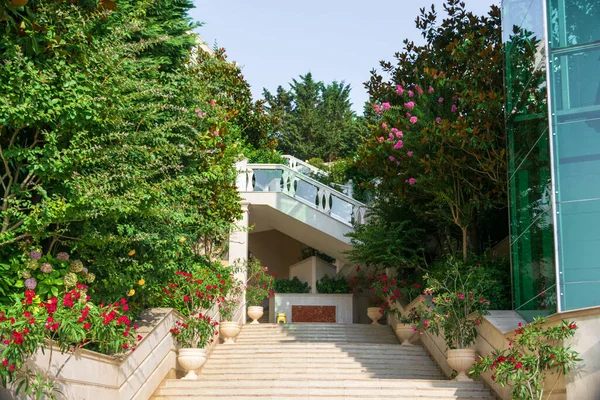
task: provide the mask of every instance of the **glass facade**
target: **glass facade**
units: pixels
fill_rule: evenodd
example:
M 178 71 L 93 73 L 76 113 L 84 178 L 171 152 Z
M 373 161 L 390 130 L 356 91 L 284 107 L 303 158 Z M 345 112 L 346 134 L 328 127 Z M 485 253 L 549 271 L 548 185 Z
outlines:
M 600 305 L 600 0 L 504 0 L 502 5 L 503 39 L 505 47 L 506 123 L 508 135 L 511 262 L 513 275 L 514 308 L 527 319 L 564 310 Z
M 549 53 L 551 69 L 550 93 L 551 97 L 551 128 L 553 135 L 556 196 L 560 309 L 569 310 L 600 305 L 600 0 L 550 0 L 548 6 Z

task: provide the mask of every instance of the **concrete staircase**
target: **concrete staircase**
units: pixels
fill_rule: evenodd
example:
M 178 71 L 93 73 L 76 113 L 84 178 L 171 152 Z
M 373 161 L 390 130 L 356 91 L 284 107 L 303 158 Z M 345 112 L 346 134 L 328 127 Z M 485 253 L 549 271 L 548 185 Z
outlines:
M 197 381 L 169 380 L 155 393 L 154 400 L 193 399 L 229 399 L 233 400 L 270 399 L 374 400 L 383 398 L 412 399 L 493 399 L 489 391 L 479 382 L 462 382 L 448 381 L 421 346 L 401 346 L 391 328 L 381 325 L 298 324 L 287 325 L 262 324 L 244 326 L 234 345 L 220 345 L 215 348 L 202 370 Z

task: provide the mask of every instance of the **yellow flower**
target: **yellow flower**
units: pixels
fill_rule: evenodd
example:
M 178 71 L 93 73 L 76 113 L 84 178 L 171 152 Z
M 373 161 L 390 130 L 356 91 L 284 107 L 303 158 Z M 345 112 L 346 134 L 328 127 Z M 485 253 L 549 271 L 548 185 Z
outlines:
M 141 279 L 138 281 L 138 285 L 143 286 L 145 284 L 145 280 L 144 279 Z
M 129 297 L 134 295 L 135 294 L 135 290 L 134 289 L 130 289 L 130 290 L 127 295 L 128 297 L 129 295 Z
M 133 256 L 136 252 L 135 250 L 131 250 L 128 254 L 129 256 Z
M 181 243 L 185 242 L 186 238 L 184 237 L 183 237 L 179 239 L 180 244 Z

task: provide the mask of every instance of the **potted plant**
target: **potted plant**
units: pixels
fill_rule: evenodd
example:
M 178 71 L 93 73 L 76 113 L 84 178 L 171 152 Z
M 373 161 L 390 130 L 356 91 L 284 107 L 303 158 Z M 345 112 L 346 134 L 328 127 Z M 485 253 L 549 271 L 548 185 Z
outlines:
M 349 280 L 351 290 L 355 295 L 364 294 L 368 295 L 369 305 L 367 309 L 367 315 L 372 320 L 372 324 L 378 324 L 378 322 L 390 308 L 390 303 L 399 298 L 400 294 L 398 289 L 396 280 L 390 278 L 383 272 L 374 268 L 362 268 L 358 265 L 356 269 L 357 274 Z
M 233 320 L 241 306 L 241 300 L 243 293 L 243 288 L 241 283 L 238 279 L 232 278 L 232 283 L 226 296 L 221 301 L 219 305 L 219 311 L 221 319 L 220 326 L 220 334 L 223 338 L 223 344 L 235 344 L 235 339 L 239 334 L 241 330 L 241 324 L 238 322 L 234 322 Z
M 456 380 L 470 380 L 466 374 L 474 363 L 476 353 L 474 349 L 469 347 L 474 343 L 477 333 L 477 328 L 481 323 L 484 315 L 488 313 L 490 302 L 482 294 L 485 282 L 473 280 L 470 276 L 472 272 L 461 274 L 456 263 L 449 259 L 448 268 L 440 279 L 425 275 L 427 286 L 423 294 L 432 296 L 432 300 L 424 302 L 409 312 L 405 320 L 412 321 L 414 329 L 420 332 L 429 331 L 435 334 L 443 334 L 448 349 L 447 356 L 448 364 L 458 373 Z
M 246 299 L 248 307 L 248 316 L 253 320 L 250 324 L 259 324 L 258 320 L 262 317 L 264 310 L 261 305 L 262 301 L 268 298 L 274 293 L 273 289 L 274 283 L 274 277 L 268 274 L 268 268 L 262 266 L 259 260 L 255 258 L 248 259 L 247 268 L 247 273 L 248 279 L 246 289 Z
M 196 269 L 194 273 L 182 271 L 176 272 L 173 280 L 163 290 L 166 305 L 179 309 L 184 316 L 181 321 L 176 321 L 175 326 L 170 330 L 178 345 L 178 362 L 188 372 L 184 379 L 197 379 L 195 371 L 203 365 L 206 360 L 206 347 L 214 341 L 213 336 L 219 334 L 216 330 L 218 322 L 206 314 L 212 312 L 217 313 L 216 306 L 225 299 L 224 294 L 228 293 L 233 281 L 233 275 L 221 266 L 213 263 Z
M 198 313 L 188 317 L 183 321 L 176 321 L 176 326 L 169 330 L 179 346 L 177 359 L 179 363 L 187 372 L 183 379 L 197 379 L 196 371 L 206 362 L 206 346 L 213 341 L 212 337 L 216 334 L 217 321 L 211 321 L 211 317 Z

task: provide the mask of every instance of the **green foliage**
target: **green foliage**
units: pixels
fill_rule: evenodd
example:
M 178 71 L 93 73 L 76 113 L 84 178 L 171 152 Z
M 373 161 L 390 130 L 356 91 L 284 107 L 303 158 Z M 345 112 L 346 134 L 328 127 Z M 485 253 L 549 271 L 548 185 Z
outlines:
M 370 96 L 371 109 L 366 110 L 370 131 L 369 137 L 359 151 L 355 166 L 370 173 L 371 178 L 379 178 L 378 196 L 409 206 L 420 219 L 425 229 L 431 223 L 443 240 L 444 251 L 452 251 L 455 243 L 459 245 L 465 259 L 470 251 L 480 252 L 483 244 L 478 242 L 486 218 L 505 212 L 506 202 L 506 139 L 504 123 L 503 58 L 499 8 L 493 5 L 488 16 L 477 16 L 467 10 L 465 4 L 459 0 L 445 0 L 444 8 L 448 16 L 441 22 L 434 7 L 429 10 L 423 8 L 415 23 L 425 39 L 423 46 L 406 40 L 402 51 L 396 53 L 395 63 L 382 61 L 381 66 L 390 80 L 374 70 L 367 86 Z M 506 226 L 496 236 L 506 237 Z
M 275 127 L 279 144 L 279 150 L 303 160 L 307 160 L 315 157 L 330 161 L 339 157 L 347 157 L 353 155 L 365 132 L 364 126 L 351 109 L 350 96 L 350 86 L 343 83 L 334 81 L 328 85 L 314 80 L 311 72 L 299 77 L 299 81 L 293 78 L 289 91 L 280 86 L 274 95 L 265 89 L 263 93 L 266 101 L 268 114 L 276 119 Z
M 511 394 L 513 400 L 542 400 L 544 396 L 544 381 L 552 374 L 566 375 L 582 360 L 578 358 L 578 353 L 572 350 L 570 346 L 565 346 L 564 341 L 574 336 L 578 327 L 574 322 L 562 321 L 558 325 L 548 326 L 548 320 L 544 318 L 537 318 L 533 323 L 523 326 L 520 322 L 518 328 L 514 332 L 516 336 L 510 339 L 508 350 L 495 350 L 492 354 L 479 358 L 473 366 L 470 372 L 476 377 L 487 371 L 492 372 L 492 380 L 503 386 L 511 385 Z
M 269 275 L 267 267 L 263 267 L 259 260 L 255 258 L 248 259 L 246 266 L 247 275 L 246 296 L 246 302 L 248 306 L 260 306 L 263 300 L 270 298 L 274 292 L 273 288 L 275 279 L 272 275 Z
M 484 297 L 484 290 L 486 282 L 475 280 L 472 272 L 464 272 L 450 259 L 443 277 L 437 278 L 425 275 L 426 287 L 423 293 L 432 296 L 431 304 L 422 302 L 406 316 L 400 319 L 402 323 L 412 323 L 414 328 L 420 331 L 430 331 L 437 335 L 443 334 L 448 349 L 461 349 L 469 347 L 474 342 L 477 335 L 477 326 L 481 324 L 483 318 L 488 312 L 490 301 Z
M 417 263 L 422 249 L 423 231 L 415 227 L 409 219 L 404 219 L 405 208 L 381 200 L 368 213 L 368 220 L 365 224 L 355 225 L 354 231 L 346 235 L 351 239 L 352 248 L 346 253 L 353 262 L 382 269 L 391 267 L 403 269 L 413 267 Z
M 449 269 L 457 268 L 459 273 L 464 277 L 468 277 L 467 285 L 475 285 L 478 281 L 483 283 L 481 290 L 483 296 L 489 300 L 494 310 L 508 310 L 512 309 L 512 304 L 510 272 L 510 266 L 507 260 L 503 259 L 496 260 L 489 258 L 486 254 L 479 256 L 471 254 L 466 261 L 457 259 L 450 256 L 438 259 L 431 267 L 428 272 L 431 277 L 439 280 L 444 278 Z
M 214 341 L 213 337 L 216 331 L 217 321 L 212 321 L 210 317 L 201 313 L 193 313 L 186 318 L 183 322 L 179 321 L 176 321 L 175 325 L 170 331 L 180 348 L 204 348 L 210 343 Z
M 330 277 L 326 275 L 319 279 L 316 284 L 317 292 L 323 294 L 342 294 L 351 293 L 351 289 L 350 284 L 347 279 L 342 276 L 334 277 Z
M 0 61 L 0 196 L 5 206 L 0 211 L 0 252 L 13 258 L 19 243 L 27 241 L 51 255 L 68 249 L 98 274 L 93 297 L 116 299 L 137 288 L 132 307 L 145 308 L 177 269 L 190 269 L 207 258 L 214 259 L 240 212 L 234 164 L 243 148 L 257 148 L 271 139 L 266 138 L 269 118 L 249 96 L 249 88 L 237 67 L 227 62 L 221 50 L 214 58 L 193 47 L 196 37 L 187 33 L 191 27 L 186 12 L 192 2 L 165 0 L 119 2 L 117 7 L 105 5 L 88 7 L 44 0 L 32 2 L 22 11 L 2 2 Z M 17 276 L 0 278 L 0 290 L 5 291 Z M 190 60 L 190 51 L 197 50 L 199 54 Z
M 295 276 L 291 279 L 276 278 L 274 281 L 274 293 L 309 293 L 311 289 L 307 282 L 303 282 L 297 277 Z
M 301 250 L 300 259 L 300 261 L 304 260 L 311 257 L 315 256 L 327 262 L 333 264 L 336 260 L 332 257 L 315 249 L 311 247 L 306 247 Z

